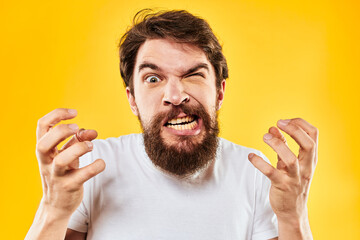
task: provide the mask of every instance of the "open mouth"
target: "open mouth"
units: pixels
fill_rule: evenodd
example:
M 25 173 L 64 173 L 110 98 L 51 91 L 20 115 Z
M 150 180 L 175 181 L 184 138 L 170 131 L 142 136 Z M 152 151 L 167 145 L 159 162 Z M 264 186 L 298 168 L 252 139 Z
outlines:
M 166 122 L 164 126 L 177 130 L 191 130 L 195 129 L 198 125 L 198 117 L 194 115 L 189 115 L 191 116 L 179 117 L 179 118 L 177 117 L 170 120 Z

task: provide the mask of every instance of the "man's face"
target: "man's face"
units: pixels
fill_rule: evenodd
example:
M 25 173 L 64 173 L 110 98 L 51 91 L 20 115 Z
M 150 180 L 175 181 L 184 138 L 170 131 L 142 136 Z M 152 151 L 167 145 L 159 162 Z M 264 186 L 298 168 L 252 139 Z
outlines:
M 139 117 L 145 134 L 150 132 L 158 138 L 162 144 L 173 149 L 177 153 L 181 153 L 192 154 L 192 152 L 197 150 L 196 146 L 204 144 L 209 134 L 217 134 L 216 129 L 216 112 L 220 107 L 222 103 L 225 84 L 224 80 L 220 89 L 216 89 L 214 68 L 208 60 L 204 52 L 198 47 L 188 44 L 182 44 L 166 39 L 153 39 L 146 41 L 139 49 L 136 59 L 133 76 L 134 97 L 127 88 L 128 97 L 133 113 Z

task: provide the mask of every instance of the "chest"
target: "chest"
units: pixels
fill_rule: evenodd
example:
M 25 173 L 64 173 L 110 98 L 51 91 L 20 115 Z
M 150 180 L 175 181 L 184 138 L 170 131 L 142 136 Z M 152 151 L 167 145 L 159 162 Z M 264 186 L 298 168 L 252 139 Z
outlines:
M 151 179 L 142 180 L 137 178 L 130 183 L 120 179 L 118 179 L 106 184 L 102 183 L 102 188 L 96 189 L 90 204 L 90 218 L 88 239 L 248 239 L 252 230 L 254 204 L 250 186 L 232 186 L 231 182 L 220 182 L 196 185 L 190 184 L 179 184 L 172 181 L 162 181 Z

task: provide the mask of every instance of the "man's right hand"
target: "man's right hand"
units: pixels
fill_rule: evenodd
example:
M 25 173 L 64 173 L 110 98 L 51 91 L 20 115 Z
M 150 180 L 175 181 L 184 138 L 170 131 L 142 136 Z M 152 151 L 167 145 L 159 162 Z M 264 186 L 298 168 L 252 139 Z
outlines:
M 100 159 L 85 167 L 79 169 L 79 157 L 92 150 L 92 145 L 91 141 L 97 137 L 97 132 L 93 130 L 82 130 L 80 133 L 77 124 L 61 124 L 57 125 L 60 121 L 74 118 L 77 114 L 77 110 L 60 108 L 47 114 L 38 121 L 37 132 L 37 140 L 36 153 L 39 164 L 43 187 L 43 197 L 42 201 L 43 207 L 58 217 L 69 217 L 76 209 L 82 200 L 83 194 L 83 183 L 104 170 L 105 166 L 105 162 Z M 81 140 L 74 136 L 59 150 L 57 147 L 62 141 L 77 133 Z
M 93 146 L 91 141 L 97 137 L 97 132 L 94 130 L 80 130 L 76 124 L 61 124 L 57 125 L 60 121 L 74 118 L 77 114 L 77 111 L 72 109 L 59 108 L 47 114 L 38 121 L 36 153 L 39 165 L 43 189 L 43 196 L 37 213 L 34 222 L 29 231 L 26 239 L 49 239 L 50 235 L 54 240 L 55 235 L 59 239 L 64 239 L 68 221 L 70 217 L 82 201 L 83 195 L 83 183 L 101 172 L 105 169 L 105 163 L 102 159 L 98 159 L 87 166 L 79 169 L 79 157 L 92 150 Z M 60 149 L 57 147 L 61 142 L 73 135 L 75 135 Z

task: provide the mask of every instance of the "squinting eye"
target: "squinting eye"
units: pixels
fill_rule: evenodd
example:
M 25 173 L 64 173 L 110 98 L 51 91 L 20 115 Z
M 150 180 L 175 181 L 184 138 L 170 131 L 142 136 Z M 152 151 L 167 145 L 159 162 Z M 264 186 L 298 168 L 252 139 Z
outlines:
M 145 81 L 149 83 L 155 83 L 160 81 L 160 79 L 156 76 L 150 76 L 146 78 Z
M 204 79 L 204 75 L 201 73 L 195 73 L 190 75 L 187 77 L 198 76 L 203 77 Z

